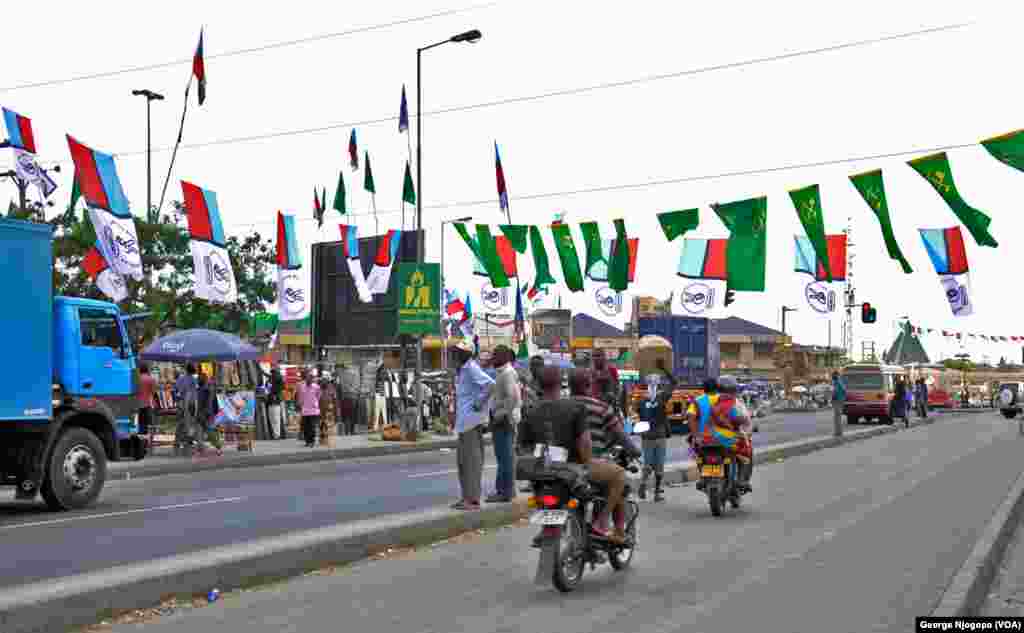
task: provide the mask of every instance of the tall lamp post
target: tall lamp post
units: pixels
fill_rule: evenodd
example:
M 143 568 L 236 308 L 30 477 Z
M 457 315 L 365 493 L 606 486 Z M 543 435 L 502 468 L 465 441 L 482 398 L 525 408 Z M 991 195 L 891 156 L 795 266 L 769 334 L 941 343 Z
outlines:
M 423 52 L 450 42 L 461 43 L 476 43 L 483 37 L 479 30 L 474 29 L 453 36 L 445 40 L 417 49 L 416 63 L 417 67 L 417 105 L 416 124 L 417 130 L 416 167 L 416 184 L 419 190 L 416 199 L 417 263 L 423 263 L 425 258 L 424 239 L 422 224 L 423 189 L 422 184 L 422 69 L 421 60 Z M 423 345 L 423 337 L 419 336 L 417 343 L 415 382 L 417 386 L 416 404 L 417 402 L 416 418 L 417 430 L 422 429 L 423 389 L 422 385 Z M 442 350 L 442 356 L 446 351 Z
M 141 90 L 132 90 L 133 96 L 142 96 L 146 98 L 146 142 L 147 146 L 146 155 L 147 179 L 147 211 L 146 216 L 149 221 L 154 221 L 153 217 L 151 189 L 151 128 L 150 105 L 152 101 L 159 100 L 164 100 L 163 96 L 147 89 Z

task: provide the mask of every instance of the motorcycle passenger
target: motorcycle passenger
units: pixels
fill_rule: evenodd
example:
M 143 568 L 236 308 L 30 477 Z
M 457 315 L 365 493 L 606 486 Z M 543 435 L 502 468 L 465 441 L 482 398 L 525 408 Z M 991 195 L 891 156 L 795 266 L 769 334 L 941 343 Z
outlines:
M 593 458 L 590 463 L 590 480 L 608 485 L 607 507 L 593 521 L 592 532 L 615 543 L 622 543 L 625 538 L 625 514 L 623 510 L 623 495 L 626 482 L 626 471 L 617 464 L 603 458 L 612 447 L 621 446 L 631 455 L 639 458 L 640 454 L 623 431 L 621 418 L 607 402 L 589 395 L 592 391 L 592 375 L 588 369 L 574 370 L 570 376 L 570 388 L 573 400 L 584 405 L 587 425 L 591 435 Z M 609 512 L 613 516 L 615 528 L 611 535 L 606 534 L 605 527 Z
M 551 428 L 550 444 L 565 449 L 568 453 L 567 462 L 576 464 L 589 465 L 592 459 L 592 440 L 590 431 L 586 423 L 585 408 L 581 403 L 561 397 L 562 381 L 561 371 L 556 367 L 548 366 L 539 369 L 539 385 L 541 389 L 541 398 L 536 404 L 524 417 L 520 425 L 518 448 L 518 454 L 523 457 L 532 456 L 536 445 L 548 442 L 548 423 Z M 534 546 L 538 546 L 540 536 L 534 539 Z
M 719 380 L 719 387 L 720 395 L 718 404 L 713 408 L 713 418 L 715 423 L 732 431 L 735 439 L 733 450 L 739 460 L 739 489 L 744 492 L 751 492 L 753 488 L 750 484 L 753 468 L 752 442 L 750 438 L 751 420 L 749 413 L 742 401 L 737 398 L 738 384 L 732 377 L 724 377 Z M 711 430 L 706 428 L 706 432 Z
M 688 407 L 687 414 L 690 434 L 687 440 L 691 447 L 695 446 L 698 438 L 704 431 L 711 419 L 713 411 L 719 402 L 718 385 L 715 379 L 707 379 L 703 385 L 704 394 L 694 399 Z M 696 486 L 699 491 L 704 488 L 704 480 L 698 480 Z M 696 459 L 698 470 L 701 466 L 699 452 Z
M 639 405 L 639 420 L 650 423 L 650 430 L 642 434 L 642 445 L 645 464 L 639 490 L 639 499 L 646 499 L 647 483 L 651 472 L 655 474 L 655 489 L 654 502 L 664 501 L 664 493 L 662 485 L 667 451 L 667 443 L 672 431 L 665 408 L 668 401 L 671 397 L 676 384 L 674 376 L 666 369 L 664 360 L 660 358 L 656 362 L 656 366 L 668 383 L 659 386 L 657 373 L 647 376 L 647 399 Z

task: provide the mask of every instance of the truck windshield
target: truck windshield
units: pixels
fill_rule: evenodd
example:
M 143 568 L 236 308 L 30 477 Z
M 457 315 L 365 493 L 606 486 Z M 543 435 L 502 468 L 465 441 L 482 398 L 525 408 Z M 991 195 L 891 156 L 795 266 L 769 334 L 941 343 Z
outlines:
M 854 373 L 846 375 L 847 389 L 855 391 L 881 391 L 885 389 L 885 382 L 882 373 Z
M 103 347 L 112 349 L 116 355 L 120 355 L 123 349 L 123 341 L 118 321 L 115 315 L 101 310 L 85 308 L 80 308 L 79 313 L 82 341 L 82 345 L 88 347 Z

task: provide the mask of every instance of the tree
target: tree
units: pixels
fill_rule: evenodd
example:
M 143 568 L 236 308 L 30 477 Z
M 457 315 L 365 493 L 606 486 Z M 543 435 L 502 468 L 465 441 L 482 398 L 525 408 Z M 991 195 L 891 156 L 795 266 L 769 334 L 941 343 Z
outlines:
M 174 213 L 162 215 L 156 223 L 135 217 L 143 268 L 146 274 L 142 281 L 127 280 L 130 295 L 120 306 L 128 313 L 152 311 L 155 316 L 144 320 L 140 338 L 147 341 L 166 329 L 203 328 L 240 333 L 247 327 L 247 315 L 264 310 L 264 305 L 276 300 L 276 286 L 270 279 L 270 267 L 274 264 L 273 245 L 256 231 L 241 237 L 228 237 L 226 245 L 238 288 L 238 302 L 229 305 L 215 304 L 195 298 L 192 289 L 194 274 L 188 234 L 183 222 L 183 206 L 177 202 L 171 202 Z M 54 270 L 54 290 L 59 294 L 107 300 L 81 268 L 82 259 L 97 239 L 90 221 L 70 209 L 49 222 L 55 229 L 54 252 L 56 263 Z M 159 217 L 153 209 L 149 217 Z
M 970 372 L 974 370 L 975 366 L 970 360 L 956 359 L 948 359 L 941 362 L 947 368 L 964 372 Z

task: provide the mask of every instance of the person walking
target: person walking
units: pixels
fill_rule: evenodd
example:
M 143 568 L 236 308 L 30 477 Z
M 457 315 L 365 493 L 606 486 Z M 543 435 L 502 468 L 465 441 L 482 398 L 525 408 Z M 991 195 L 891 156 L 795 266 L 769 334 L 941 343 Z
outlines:
M 667 403 L 671 398 L 677 383 L 673 375 L 668 371 L 664 359 L 658 358 L 655 365 L 665 379 L 665 385 L 659 385 L 659 376 L 655 374 L 647 375 L 647 399 L 639 405 L 639 419 L 650 423 L 650 429 L 642 434 L 642 447 L 645 464 L 638 493 L 640 499 L 645 500 L 647 496 L 647 484 L 650 474 L 654 474 L 655 481 L 654 502 L 664 502 L 663 480 L 667 451 L 667 444 L 672 432 L 671 424 L 665 410 Z
M 138 399 L 140 408 L 139 411 L 139 434 L 142 436 L 148 436 L 151 430 L 155 430 L 154 418 L 155 402 L 155 395 L 157 388 L 157 383 L 155 378 L 151 374 L 151 370 L 148 363 L 142 362 L 139 366 L 140 378 Z
M 275 364 L 272 368 L 269 376 L 268 393 L 267 398 L 268 424 L 270 431 L 271 439 L 284 439 L 284 430 L 286 425 L 283 422 L 283 404 L 284 382 L 279 365 Z
M 926 382 L 923 378 L 919 378 L 918 383 L 918 413 L 920 418 L 925 419 L 928 417 L 928 387 Z
M 179 455 L 185 453 L 186 449 L 192 445 L 195 440 L 193 422 L 198 412 L 197 405 L 198 405 L 197 396 L 198 382 L 195 366 L 189 362 L 186 366 L 186 372 L 180 375 L 175 382 L 174 387 L 178 405 L 178 420 L 175 432 L 175 450 Z
M 301 425 L 305 446 L 311 448 L 315 446 L 315 437 L 320 415 L 320 385 L 314 382 L 311 370 L 307 369 L 303 371 L 303 381 L 299 384 L 296 394 L 296 399 L 299 406 L 301 417 Z
M 337 399 L 337 395 L 332 380 L 327 376 L 325 371 L 321 368 L 319 385 L 320 387 L 320 397 L 319 406 L 320 412 L 319 425 L 319 444 L 322 446 L 330 446 L 330 437 L 336 433 Z
M 847 394 L 846 384 L 837 371 L 832 372 L 832 385 L 831 400 L 833 411 L 834 437 L 841 437 L 843 433 L 843 412 Z
M 902 418 L 909 427 L 909 421 L 907 417 L 906 384 L 901 376 L 896 378 L 894 392 L 894 397 L 891 405 L 893 422 L 898 418 Z
M 455 386 L 456 396 L 456 412 L 454 430 L 457 434 L 457 464 L 462 498 L 453 505 L 453 509 L 473 511 L 480 509 L 482 474 L 484 463 L 483 425 L 489 402 L 495 383 L 482 369 L 474 357 L 474 348 L 468 341 L 459 340 L 451 345 L 452 366 L 456 368 Z
M 518 375 L 513 365 L 514 354 L 509 346 L 500 345 L 495 348 L 493 355 L 493 365 L 496 370 L 494 396 L 491 401 L 491 428 L 497 469 L 494 493 L 486 499 L 487 503 L 509 503 L 516 497 L 515 482 L 515 458 L 514 451 L 516 431 L 521 420 L 522 396 Z

